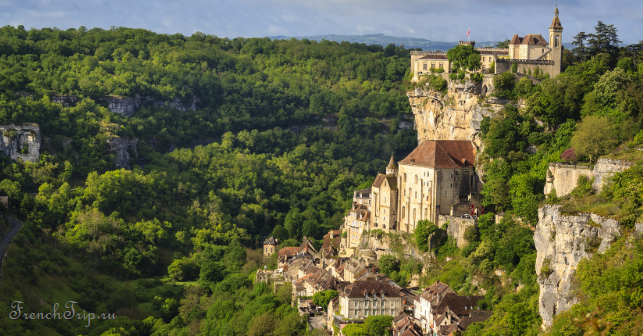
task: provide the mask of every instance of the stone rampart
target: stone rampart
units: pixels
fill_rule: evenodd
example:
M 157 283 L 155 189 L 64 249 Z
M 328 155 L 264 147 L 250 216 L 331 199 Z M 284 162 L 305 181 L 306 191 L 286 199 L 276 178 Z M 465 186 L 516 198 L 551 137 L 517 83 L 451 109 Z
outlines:
M 455 239 L 457 247 L 460 248 L 464 247 L 468 242 L 464 239 L 464 235 L 465 231 L 468 227 L 477 227 L 477 220 L 472 218 L 464 218 L 452 216 L 447 216 L 448 222 L 447 232 L 449 236 Z
M 592 187 L 598 191 L 602 190 L 603 185 L 608 178 L 616 172 L 622 172 L 634 164 L 630 161 L 608 159 L 600 158 L 597 162 L 593 169 L 588 166 L 584 166 L 561 163 L 550 163 L 544 190 L 544 194 L 549 194 L 554 188 L 558 197 L 569 194 L 577 185 L 578 176 L 585 176 L 589 179 L 594 178 Z
M 557 74 L 556 69 L 556 65 L 554 61 L 550 60 L 535 60 L 513 59 L 498 59 L 496 65 L 496 74 L 500 74 L 506 72 L 510 72 L 513 64 L 516 63 L 517 65 L 517 72 L 520 73 L 533 73 L 537 68 L 544 73 L 553 74 Z
M 563 196 L 569 194 L 577 185 L 578 176 L 585 176 L 590 180 L 594 175 L 593 170 L 588 166 L 559 163 L 550 163 L 545 186 L 544 193 L 549 194 L 554 188 L 556 191 L 556 196 Z

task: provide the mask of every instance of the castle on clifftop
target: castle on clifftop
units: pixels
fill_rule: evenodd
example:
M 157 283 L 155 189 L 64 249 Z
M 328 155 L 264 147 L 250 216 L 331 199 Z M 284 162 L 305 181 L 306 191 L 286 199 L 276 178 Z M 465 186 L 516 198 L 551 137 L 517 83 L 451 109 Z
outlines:
M 562 39 L 563 28 L 559 16 L 558 8 L 555 9 L 555 16 L 549 28 L 549 41 L 540 34 L 528 34 L 522 38 L 515 34 L 511 40 L 508 48 L 474 48 L 481 53 L 481 68 L 479 72 L 491 74 L 499 74 L 510 71 L 515 62 L 520 73 L 532 72 L 537 68 L 553 77 L 559 74 L 562 68 L 562 56 L 563 52 Z M 431 68 L 442 68 L 447 73 L 451 71 L 450 65 L 446 52 L 411 51 L 411 68 L 414 75 L 413 80 L 417 82 L 422 75 L 431 74 Z M 475 45 L 475 41 L 460 41 L 461 45 Z M 492 63 L 494 66 L 492 72 Z

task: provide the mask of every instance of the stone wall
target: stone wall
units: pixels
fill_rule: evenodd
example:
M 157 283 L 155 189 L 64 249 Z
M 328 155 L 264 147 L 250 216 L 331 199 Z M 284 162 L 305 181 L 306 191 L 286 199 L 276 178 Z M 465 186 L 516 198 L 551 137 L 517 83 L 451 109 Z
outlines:
M 468 242 L 464 239 L 464 233 L 467 228 L 472 226 L 475 227 L 477 226 L 477 220 L 472 218 L 463 218 L 451 216 L 447 216 L 448 224 L 447 231 L 448 235 L 456 240 L 456 244 L 458 248 L 464 247 Z
M 584 214 L 573 216 L 566 216 L 559 213 L 560 205 L 546 205 L 538 210 L 538 222 L 534 235 L 534 241 L 537 252 L 536 271 L 540 287 L 539 306 L 539 312 L 542 318 L 544 328 L 551 326 L 553 319 L 556 314 L 567 310 L 579 300 L 572 294 L 576 288 L 574 282 L 574 274 L 580 260 L 590 257 L 592 253 L 604 253 L 621 233 L 620 223 L 612 219 L 608 219 L 592 214 Z M 637 228 L 642 225 L 637 224 Z
M 569 194 L 577 185 L 578 176 L 586 176 L 589 180 L 594 176 L 593 172 L 589 166 L 583 166 L 559 163 L 549 163 L 549 170 L 547 174 L 544 192 L 545 194 L 549 194 L 554 188 L 556 191 L 556 196 L 563 196 Z
M 133 139 L 129 139 L 117 137 L 114 137 L 107 140 L 111 151 L 115 154 L 116 158 L 116 163 L 115 161 L 116 168 L 120 168 L 131 169 L 131 152 L 135 157 L 137 154 L 137 144 L 139 140 L 135 138 Z
M 517 62 L 517 72 L 522 74 L 523 73 L 527 73 L 531 70 L 532 74 L 537 67 L 541 72 L 545 73 L 549 73 L 552 77 L 559 73 L 561 70 L 556 71 L 556 66 L 554 61 L 548 60 L 534 60 L 512 59 L 508 59 L 504 60 L 498 60 L 496 64 L 496 74 L 500 74 L 506 72 L 510 72 L 513 64 Z
M 589 166 L 582 166 L 560 163 L 550 163 L 544 193 L 549 194 L 554 188 L 558 197 L 569 194 L 577 185 L 578 176 L 585 176 L 590 179 L 594 177 L 593 188 L 599 191 L 601 190 L 605 182 L 610 176 L 616 172 L 621 172 L 633 165 L 633 162 L 621 160 L 603 159 L 598 159 L 596 164 L 592 170 Z
M 0 152 L 13 160 L 22 159 L 23 161 L 36 162 L 39 160 L 39 153 L 41 142 L 41 136 L 38 124 L 24 124 L 22 125 L 0 125 L 0 132 L 3 134 L 0 137 Z
M 632 166 L 634 162 L 622 160 L 602 159 L 598 159 L 596 164 L 593 169 L 594 177 L 594 182 L 592 186 L 597 190 L 601 190 L 607 178 L 614 174 L 616 172 L 621 172 L 627 169 Z

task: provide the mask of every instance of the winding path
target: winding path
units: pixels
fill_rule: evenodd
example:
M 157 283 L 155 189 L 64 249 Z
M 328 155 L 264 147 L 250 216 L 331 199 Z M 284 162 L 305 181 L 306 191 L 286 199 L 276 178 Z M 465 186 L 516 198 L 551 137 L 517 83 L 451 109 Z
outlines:
M 10 222 L 12 226 L 8 231 L 2 238 L 0 241 L 0 276 L 1 274 L 2 261 L 4 258 L 4 254 L 6 249 L 8 245 L 21 228 L 22 227 L 22 223 L 14 219 L 10 218 Z

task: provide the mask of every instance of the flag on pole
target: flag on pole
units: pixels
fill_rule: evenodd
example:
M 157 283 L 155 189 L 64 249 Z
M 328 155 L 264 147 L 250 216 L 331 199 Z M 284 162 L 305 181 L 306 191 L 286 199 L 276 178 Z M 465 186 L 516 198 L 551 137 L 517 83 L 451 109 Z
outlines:
M 467 36 L 469 36 L 470 32 L 470 27 L 467 33 Z

